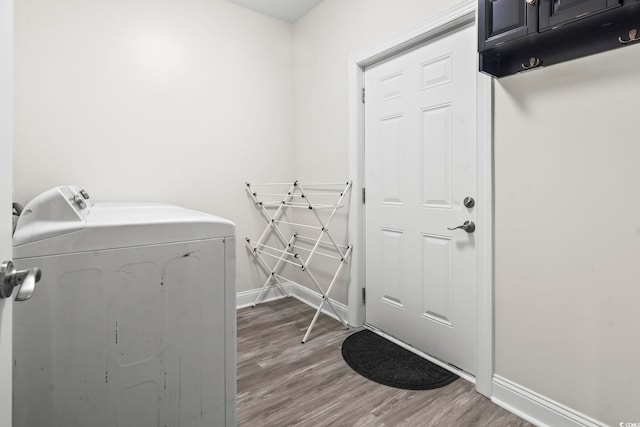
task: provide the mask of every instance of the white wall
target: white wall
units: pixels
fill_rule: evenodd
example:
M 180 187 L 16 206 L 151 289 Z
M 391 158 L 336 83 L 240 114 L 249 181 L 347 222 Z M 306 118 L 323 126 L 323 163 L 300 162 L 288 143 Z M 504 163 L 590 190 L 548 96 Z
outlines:
M 13 134 L 12 127 L 12 74 L 13 4 L 12 0 L 0 0 L 0 206 L 6 207 L 0 211 L 0 263 L 11 258 L 11 215 L 9 211 L 12 174 L 11 154 Z M 0 304 L 0 427 L 7 427 L 11 426 L 12 412 L 12 320 L 13 299 L 1 299 Z
M 495 92 L 495 373 L 607 424 L 640 420 L 640 375 L 635 363 L 640 352 L 640 341 L 636 338 L 640 325 L 638 313 L 640 265 L 637 258 L 640 253 L 640 168 L 636 167 L 640 154 L 638 133 L 640 46 L 627 48 L 497 81 Z M 295 153 L 297 177 L 322 181 L 347 175 L 347 61 L 350 54 L 359 52 L 453 5 L 454 1 L 326 0 L 294 25 L 295 131 Z M 337 293 L 339 301 L 346 302 L 346 286 L 343 280 Z
M 244 181 L 288 181 L 293 174 L 292 81 L 291 25 L 265 16 L 222 0 L 138 0 L 116 1 L 78 0 L 21 0 L 16 2 L 15 111 L 15 199 L 25 202 L 42 191 L 56 185 L 73 183 L 83 186 L 96 201 L 155 201 L 172 203 L 226 217 L 237 223 L 237 237 L 256 236 L 262 229 L 262 221 L 244 193 Z M 238 291 L 257 287 L 263 276 L 249 260 L 242 244 L 238 244 Z
M 499 80 L 495 87 L 495 363 L 496 373 L 608 424 L 640 420 L 640 371 L 638 367 L 640 319 L 640 197 L 640 139 L 638 135 L 640 46 L 630 47 Z

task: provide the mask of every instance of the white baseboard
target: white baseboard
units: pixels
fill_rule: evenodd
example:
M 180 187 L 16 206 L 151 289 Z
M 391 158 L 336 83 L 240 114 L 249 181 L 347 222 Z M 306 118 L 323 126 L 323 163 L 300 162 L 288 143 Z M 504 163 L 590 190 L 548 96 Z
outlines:
M 239 309 L 247 307 L 252 306 L 258 295 L 261 289 L 254 289 L 248 291 L 238 292 L 236 295 L 236 308 Z M 261 298 L 260 302 L 265 302 L 279 299 L 287 297 L 278 288 L 273 286 L 267 289 Z M 291 293 L 293 283 L 287 283 L 283 285 L 283 286 L 287 292 Z
M 322 297 L 319 293 L 294 282 L 283 283 L 284 289 L 293 297 L 315 309 L 319 307 L 322 301 Z M 252 305 L 261 289 L 254 289 L 237 293 L 236 302 L 237 309 L 244 308 Z M 287 297 L 277 288 L 272 286 L 265 292 L 260 302 L 270 301 Z M 346 320 L 348 313 L 348 306 L 330 298 L 329 300 L 340 316 Z M 327 303 L 322 310 L 323 313 L 337 320 L 337 316 L 333 312 Z
M 316 309 L 319 307 L 322 301 L 322 296 L 317 292 L 296 283 L 292 283 L 292 290 L 291 295 L 302 302 Z M 332 305 L 341 317 L 346 321 L 348 314 L 348 307 L 345 305 L 333 299 L 328 298 Z M 325 304 L 322 310 L 323 313 L 337 320 L 339 320 L 329 306 Z
M 494 374 L 492 384 L 492 401 L 499 406 L 540 427 L 606 427 L 607 425 L 574 410 L 500 376 Z

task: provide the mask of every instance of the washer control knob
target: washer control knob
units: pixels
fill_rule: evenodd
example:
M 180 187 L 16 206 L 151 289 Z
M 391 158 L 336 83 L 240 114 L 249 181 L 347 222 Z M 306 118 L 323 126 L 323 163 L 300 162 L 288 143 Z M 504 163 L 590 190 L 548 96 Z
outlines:
M 75 195 L 73 198 L 73 202 L 77 205 L 79 209 L 85 209 L 87 206 L 82 196 L 78 195 Z
M 89 194 L 85 191 L 87 190 L 82 189 L 81 191 L 80 189 L 80 193 L 85 200 L 90 198 Z

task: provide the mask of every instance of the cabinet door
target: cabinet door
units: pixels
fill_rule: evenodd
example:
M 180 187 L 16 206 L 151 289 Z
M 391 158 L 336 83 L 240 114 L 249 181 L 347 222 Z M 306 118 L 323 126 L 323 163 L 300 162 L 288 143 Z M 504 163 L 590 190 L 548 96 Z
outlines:
M 526 0 L 480 0 L 479 5 L 479 52 L 509 41 L 528 35 L 537 31 L 538 18 L 537 5 L 533 4 L 529 4 Z
M 540 20 L 540 31 L 551 29 L 560 25 L 568 23 L 587 16 L 620 6 L 623 0 L 540 0 L 539 18 Z

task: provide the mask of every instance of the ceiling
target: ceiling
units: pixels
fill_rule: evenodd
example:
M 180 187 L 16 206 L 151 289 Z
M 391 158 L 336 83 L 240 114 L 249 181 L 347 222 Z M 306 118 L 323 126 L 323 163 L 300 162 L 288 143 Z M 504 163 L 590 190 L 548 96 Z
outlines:
M 292 23 L 296 21 L 323 0 L 228 0 L 228 1 L 267 15 L 277 19 Z

